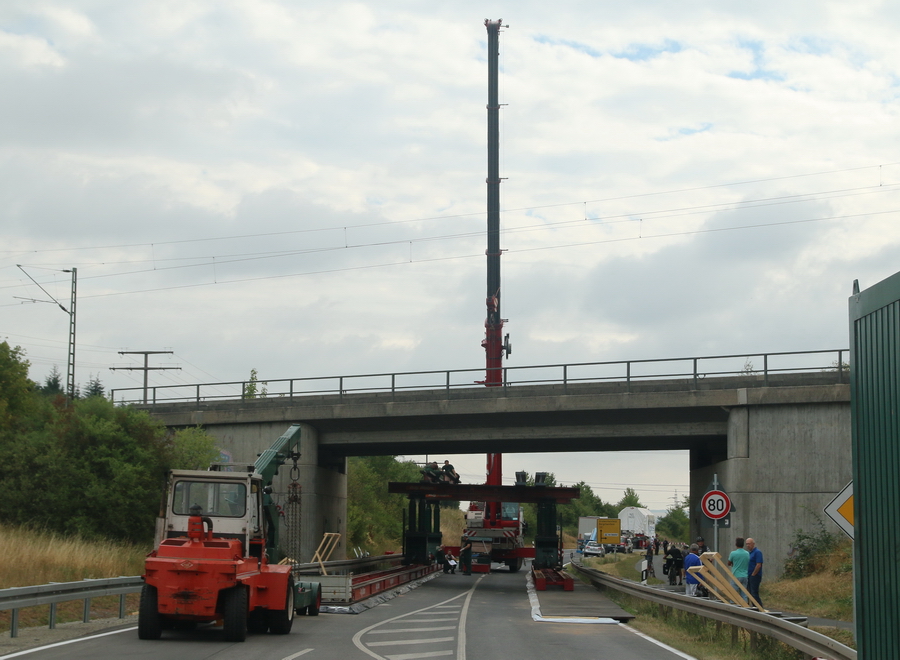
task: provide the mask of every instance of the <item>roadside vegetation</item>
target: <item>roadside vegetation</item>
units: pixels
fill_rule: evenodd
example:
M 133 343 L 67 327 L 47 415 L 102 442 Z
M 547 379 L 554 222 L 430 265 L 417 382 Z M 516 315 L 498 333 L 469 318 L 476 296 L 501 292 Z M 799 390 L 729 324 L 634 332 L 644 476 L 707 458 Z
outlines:
M 819 529 L 812 533 L 798 530 L 792 543 L 795 550 L 785 564 L 785 576 L 779 580 L 763 580 L 760 594 L 767 609 L 843 621 L 852 621 L 852 541 L 828 533 L 820 520 Z M 803 660 L 803 654 L 773 639 L 759 636 L 754 640 L 748 632 L 691 614 L 667 608 L 608 589 L 603 593 L 637 617 L 628 625 L 662 642 L 702 660 Z M 637 566 L 641 555 L 618 554 L 584 560 L 585 565 L 625 579 L 641 581 Z M 855 649 L 852 632 L 834 627 L 809 626 L 813 629 Z M 662 580 L 650 578 L 648 584 L 661 584 Z

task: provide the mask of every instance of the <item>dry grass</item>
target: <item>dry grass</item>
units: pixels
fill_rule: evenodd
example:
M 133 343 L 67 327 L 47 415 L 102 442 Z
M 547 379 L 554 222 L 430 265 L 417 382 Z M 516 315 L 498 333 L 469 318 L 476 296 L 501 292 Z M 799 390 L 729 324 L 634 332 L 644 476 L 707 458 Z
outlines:
M 0 588 L 32 586 L 50 583 L 79 581 L 84 579 L 139 575 L 143 572 L 144 558 L 149 549 L 122 544 L 90 542 L 77 538 L 65 538 L 58 535 L 0 525 Z M 49 625 L 49 606 L 20 609 L 19 624 L 21 628 Z M 96 617 L 118 616 L 119 598 L 114 596 L 92 599 L 91 604 L 91 616 Z M 81 620 L 83 613 L 83 600 L 59 603 L 57 617 L 60 623 Z M 9 631 L 11 612 L 0 612 L 0 631 Z M 133 613 L 137 608 L 138 594 L 131 594 L 126 601 L 126 610 Z
M 0 575 L 0 588 L 38 585 L 53 582 L 66 582 L 94 578 L 138 575 L 143 571 L 144 557 L 150 549 L 122 544 L 89 542 L 78 538 L 64 538 L 57 535 L 0 525 Z

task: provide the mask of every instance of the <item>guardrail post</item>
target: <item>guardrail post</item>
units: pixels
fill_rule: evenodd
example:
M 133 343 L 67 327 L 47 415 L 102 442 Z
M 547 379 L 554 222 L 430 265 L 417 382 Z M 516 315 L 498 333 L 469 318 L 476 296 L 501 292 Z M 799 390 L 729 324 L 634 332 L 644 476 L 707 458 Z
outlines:
M 698 389 L 698 358 L 693 358 L 692 363 L 693 361 L 693 387 L 695 390 Z
M 395 400 L 395 393 L 396 395 L 395 384 L 396 374 L 392 373 L 391 376 L 391 388 L 392 400 Z
M 631 391 L 630 387 L 631 381 L 631 361 L 626 361 L 626 391 L 630 393 Z
M 200 386 L 199 383 L 196 387 L 196 403 L 199 404 L 201 399 L 200 394 Z
M 49 613 L 49 629 L 55 629 L 56 627 L 57 607 L 57 603 L 51 603 Z
M 843 374 L 843 358 L 842 360 L 843 351 L 838 349 L 838 359 L 837 363 L 838 377 L 838 383 L 844 383 Z
M 563 377 L 564 393 L 567 394 L 568 392 L 567 373 L 567 369 L 568 365 L 563 365 Z
M 126 594 L 120 594 L 119 599 L 119 618 L 121 619 L 125 618 L 126 612 Z
M 10 634 L 11 637 L 14 638 L 18 636 L 18 630 L 19 612 L 18 608 L 14 608 L 11 613 Z
M 290 379 L 289 384 L 289 397 L 292 401 L 294 395 L 294 391 L 293 386 L 294 379 Z
M 344 377 L 342 376 L 340 377 L 339 378 L 339 398 L 342 402 L 343 399 L 344 389 L 343 380 L 344 382 Z
M 445 371 L 446 377 L 446 385 L 447 399 L 452 398 L 450 397 L 451 387 L 450 388 L 451 381 L 450 373 L 449 369 L 446 373 Z
M 764 366 L 763 365 L 764 377 L 764 384 L 767 388 L 769 384 L 768 379 L 768 354 L 763 354 Z
M 83 623 L 88 623 L 90 620 L 90 614 L 91 598 L 85 598 L 83 604 L 83 620 L 82 618 Z

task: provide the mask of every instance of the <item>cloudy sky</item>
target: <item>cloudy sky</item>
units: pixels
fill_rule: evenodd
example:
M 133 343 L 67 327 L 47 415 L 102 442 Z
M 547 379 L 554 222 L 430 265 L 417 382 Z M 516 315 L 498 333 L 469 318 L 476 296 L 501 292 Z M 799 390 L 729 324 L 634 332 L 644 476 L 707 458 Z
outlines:
M 142 365 L 142 357 L 118 351 L 171 350 L 149 364 L 182 368 L 150 373 L 151 385 L 242 380 L 255 368 L 263 379 L 482 367 L 485 306 L 486 18 L 504 20 L 500 49 L 503 316 L 514 348 L 508 366 L 844 348 L 848 345 L 847 301 L 854 278 L 865 288 L 898 271 L 900 6 L 885 2 L 640 3 L 503 1 L 446 3 L 235 0 L 4 0 L 0 13 L 0 338 L 25 349 L 38 382 L 56 365 L 65 375 L 69 317 L 51 299 L 69 307 L 72 267 L 78 272 L 76 380 L 83 385 L 97 375 L 108 389 L 141 386 L 141 372 L 109 368 Z M 632 485 L 651 508 L 665 508 L 688 483 L 686 456 L 625 454 L 597 456 L 588 474 L 576 457 L 517 456 L 506 461 L 509 470 L 552 468 L 562 482 L 588 481 L 604 499 L 616 500 Z M 483 457 L 454 457 L 464 475 L 476 482 L 483 471 Z

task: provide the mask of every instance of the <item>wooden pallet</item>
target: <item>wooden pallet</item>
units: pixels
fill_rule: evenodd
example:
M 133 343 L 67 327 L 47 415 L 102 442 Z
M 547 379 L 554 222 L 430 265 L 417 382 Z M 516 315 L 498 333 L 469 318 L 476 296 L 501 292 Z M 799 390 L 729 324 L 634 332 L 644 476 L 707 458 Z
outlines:
M 567 573 L 552 569 L 532 569 L 532 573 L 536 591 L 542 591 L 546 590 L 548 586 L 560 586 L 566 591 L 574 591 L 574 582 L 572 577 Z

